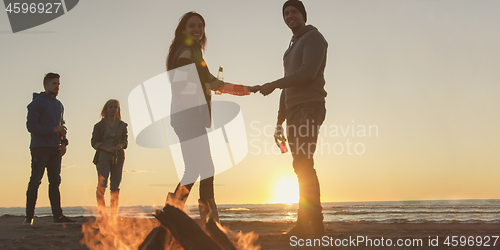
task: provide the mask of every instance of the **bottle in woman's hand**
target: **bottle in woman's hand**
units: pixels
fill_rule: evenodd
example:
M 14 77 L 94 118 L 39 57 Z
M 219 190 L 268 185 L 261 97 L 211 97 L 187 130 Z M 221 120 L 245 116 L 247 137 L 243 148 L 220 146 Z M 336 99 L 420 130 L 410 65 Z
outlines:
M 221 81 L 225 80 L 224 79 L 223 76 L 223 66 L 221 65 L 220 64 L 218 73 L 217 75 L 217 79 Z M 220 95 L 223 93 L 217 89 L 216 91 L 215 89 L 215 94 Z

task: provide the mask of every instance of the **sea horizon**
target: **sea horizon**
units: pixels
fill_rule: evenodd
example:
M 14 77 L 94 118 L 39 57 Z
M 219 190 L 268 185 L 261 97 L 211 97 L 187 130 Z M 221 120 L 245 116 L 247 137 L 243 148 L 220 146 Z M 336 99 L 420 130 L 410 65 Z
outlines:
M 390 201 L 342 202 L 322 202 L 325 222 L 366 222 L 389 223 L 423 223 L 427 222 L 446 223 L 456 222 L 461 223 L 500 223 L 500 199 L 468 199 L 466 200 L 424 200 Z M 290 222 L 296 221 L 297 204 L 266 203 L 262 204 L 218 204 L 219 211 L 221 220 L 232 221 Z M 139 205 L 141 206 L 120 206 L 119 216 L 151 218 L 154 211 L 162 208 L 159 206 Z M 69 217 L 87 217 L 98 216 L 97 206 L 73 206 L 71 207 L 63 207 L 64 214 Z M 0 216 L 24 216 L 25 207 L 0 207 Z M 199 218 L 197 205 L 186 205 L 184 211 L 193 218 Z M 51 207 L 37 207 L 35 213 L 37 217 L 51 216 Z

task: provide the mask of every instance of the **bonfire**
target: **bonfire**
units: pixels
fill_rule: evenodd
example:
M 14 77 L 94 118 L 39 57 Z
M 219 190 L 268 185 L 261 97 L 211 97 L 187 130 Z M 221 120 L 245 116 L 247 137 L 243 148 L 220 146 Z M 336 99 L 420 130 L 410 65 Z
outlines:
M 260 250 L 260 245 L 254 245 L 259 235 L 252 233 L 233 232 L 226 227 L 223 227 L 212 218 L 207 217 L 205 221 L 196 221 L 183 212 L 184 207 L 184 203 L 175 198 L 183 196 L 169 193 L 165 207 L 161 210 L 157 210 L 153 218 L 130 218 L 118 217 L 98 218 L 88 222 L 82 226 L 82 230 L 84 237 L 80 242 L 92 250 L 182 250 Z M 209 209 L 209 206 L 204 206 L 200 203 L 200 210 Z

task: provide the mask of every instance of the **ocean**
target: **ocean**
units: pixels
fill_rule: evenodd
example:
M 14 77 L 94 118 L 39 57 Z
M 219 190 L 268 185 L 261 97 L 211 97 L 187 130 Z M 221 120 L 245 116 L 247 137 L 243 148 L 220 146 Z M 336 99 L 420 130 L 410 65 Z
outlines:
M 465 223 L 485 222 L 490 223 L 500 223 L 500 200 L 434 200 L 432 201 L 398 201 L 376 202 L 346 202 L 322 203 L 325 222 L 365 222 L 388 223 L 423 223 L 427 222 L 446 223 L 458 222 Z M 234 221 L 248 221 L 277 222 L 296 221 L 297 204 L 250 204 L 228 205 L 223 204 L 218 205 L 221 220 Z M 161 207 L 142 206 L 120 207 L 120 215 L 128 217 L 152 217 L 152 213 Z M 66 216 L 72 217 L 83 216 L 97 216 L 96 207 L 64 207 L 63 210 Z M 7 215 L 24 216 L 24 208 L 16 207 L 12 208 L 0 208 L 0 216 Z M 36 208 L 36 216 L 52 216 L 50 207 Z M 185 211 L 194 218 L 199 218 L 197 206 L 186 206 Z

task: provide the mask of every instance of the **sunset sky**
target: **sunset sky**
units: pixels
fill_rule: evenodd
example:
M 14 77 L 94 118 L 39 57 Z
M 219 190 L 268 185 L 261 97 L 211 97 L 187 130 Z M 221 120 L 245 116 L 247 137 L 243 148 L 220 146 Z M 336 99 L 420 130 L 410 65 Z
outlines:
M 315 158 L 315 165 L 320 179 L 323 202 L 452 199 L 500 199 L 498 180 L 500 173 L 500 42 L 500 0 L 304 0 L 309 24 L 315 25 L 329 42 L 326 72 L 327 113 Z M 63 206 L 95 206 L 96 170 L 92 160 L 95 150 L 89 145 L 92 129 L 106 100 L 113 98 L 121 100 L 123 120 L 130 124 L 128 97 L 133 89 L 145 81 L 164 72 L 166 56 L 179 19 L 187 11 L 196 11 L 205 17 L 208 42 L 205 58 L 212 73 L 216 75 L 219 65 L 223 65 L 225 81 L 249 85 L 261 84 L 283 77 L 282 57 L 292 35 L 283 21 L 281 11 L 283 1 L 210 1 L 125 0 L 121 1 L 81 1 L 73 10 L 50 22 L 13 35 L 6 12 L 0 10 L 0 78 L 3 96 L 0 100 L 1 128 L 0 207 L 23 207 L 30 172 L 29 134 L 25 126 L 27 110 L 33 92 L 43 91 L 42 79 L 46 72 L 61 73 L 61 85 L 58 98 L 64 105 L 70 143 L 63 164 L 61 189 Z M 243 97 L 214 95 L 213 100 L 231 101 L 240 104 L 247 132 L 248 154 L 239 164 L 215 177 L 216 201 L 221 204 L 266 203 L 281 202 L 276 196 L 278 183 L 289 183 L 294 176 L 291 154 L 280 155 L 272 136 L 278 108 L 279 90 L 266 97 L 260 94 Z M 151 149 L 137 146 L 130 126 L 129 139 L 121 191 L 121 205 L 162 205 L 168 192 L 179 182 L 169 149 Z M 37 206 L 49 206 L 45 176 L 39 191 Z M 197 184 L 187 204 L 197 204 Z

